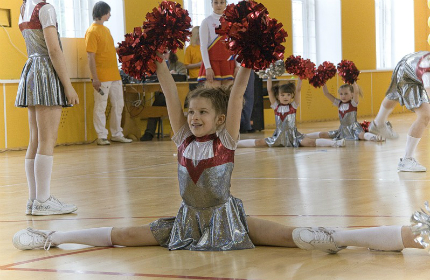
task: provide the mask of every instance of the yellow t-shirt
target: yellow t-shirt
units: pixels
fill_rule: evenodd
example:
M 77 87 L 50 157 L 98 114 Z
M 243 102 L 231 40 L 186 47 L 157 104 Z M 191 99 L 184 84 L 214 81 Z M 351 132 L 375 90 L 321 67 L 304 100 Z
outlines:
M 200 50 L 200 45 L 189 45 L 186 50 L 185 53 L 184 64 L 187 65 L 197 63 L 202 61 L 202 56 Z M 190 78 L 198 78 L 199 71 L 200 67 L 196 68 L 188 69 Z
M 88 29 L 85 34 L 86 50 L 88 52 L 95 53 L 96 70 L 98 77 L 101 82 L 122 80 L 119 73 L 117 62 L 116 53 L 114 42 L 110 32 L 108 28 L 103 25 L 93 23 Z

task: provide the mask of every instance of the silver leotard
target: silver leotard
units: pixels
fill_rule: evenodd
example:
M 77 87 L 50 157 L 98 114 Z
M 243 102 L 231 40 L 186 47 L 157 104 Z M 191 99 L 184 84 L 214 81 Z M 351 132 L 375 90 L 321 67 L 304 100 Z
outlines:
M 28 59 L 22 71 L 17 93 L 15 104 L 18 107 L 23 107 L 39 105 L 50 106 L 69 106 L 66 99 L 63 87 L 49 57 L 48 50 L 44 36 L 42 21 L 48 25 L 57 25 L 52 20 L 56 19 L 55 12 L 52 7 L 47 7 L 51 9 L 43 10 L 46 14 L 43 20 L 40 17 L 39 11 L 48 3 L 41 2 L 35 6 L 31 16 L 30 21 L 20 23 L 19 26 L 25 41 L 27 49 Z M 58 34 L 58 38 L 61 48 L 61 42 Z M 48 13 L 54 13 L 53 15 Z
M 230 194 L 230 184 L 234 163 L 234 152 L 236 148 L 237 142 L 231 138 L 226 129 L 222 129 L 216 134 L 198 138 L 192 135 L 187 124 L 172 138 L 178 147 L 178 174 L 180 193 L 183 200 L 176 217 L 159 219 L 150 224 L 151 230 L 159 244 L 172 250 L 183 249 L 187 250 L 216 251 L 255 248 L 249 237 L 245 212 L 241 200 L 234 197 Z
M 344 103 L 339 100 L 340 99 L 335 99 L 333 104 L 338 107 L 340 126 L 338 130 L 328 131 L 330 137 L 337 140 L 343 138 L 347 140 L 359 140 L 360 133 L 364 132 L 363 128 L 357 121 L 357 104 L 352 100 L 348 102 Z
M 265 139 L 266 142 L 269 147 L 283 146 L 286 147 L 299 147 L 301 142 L 305 136 L 299 132 L 296 127 L 296 112 L 297 106 L 295 102 L 288 105 L 283 105 L 276 102 L 271 106 L 275 113 L 276 128 L 273 135 Z

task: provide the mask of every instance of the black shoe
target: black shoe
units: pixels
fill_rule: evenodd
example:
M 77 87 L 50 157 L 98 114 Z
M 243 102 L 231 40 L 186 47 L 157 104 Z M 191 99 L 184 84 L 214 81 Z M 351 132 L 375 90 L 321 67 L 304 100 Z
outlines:
M 252 133 L 256 132 L 256 130 L 252 128 L 253 129 L 247 130 L 247 133 Z
M 149 133 L 144 133 L 144 134 L 140 139 L 140 141 L 152 141 L 153 137 L 154 136 Z
M 240 134 L 244 134 L 248 133 L 248 130 L 242 130 L 241 128 L 240 133 Z

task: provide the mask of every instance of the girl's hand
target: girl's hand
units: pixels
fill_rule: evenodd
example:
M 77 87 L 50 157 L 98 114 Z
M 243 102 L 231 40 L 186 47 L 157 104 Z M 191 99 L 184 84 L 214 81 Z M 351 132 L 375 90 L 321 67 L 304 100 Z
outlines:
M 208 68 L 207 70 L 206 68 L 206 80 L 211 83 L 213 82 L 214 76 L 214 70 L 213 72 L 212 68 Z
M 95 79 L 93 79 L 92 82 L 93 88 L 97 90 L 98 91 L 100 89 L 101 83 L 99 80 Z
M 68 104 L 72 105 L 79 104 L 79 98 L 75 90 L 72 86 L 65 88 L 65 93 L 68 103 Z

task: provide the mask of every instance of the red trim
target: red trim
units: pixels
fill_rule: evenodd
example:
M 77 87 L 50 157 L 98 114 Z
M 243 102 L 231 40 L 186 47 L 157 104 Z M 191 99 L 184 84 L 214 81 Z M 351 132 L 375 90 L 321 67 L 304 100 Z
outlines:
M 352 105 L 351 101 L 347 102 L 340 102 L 338 107 L 339 109 L 341 105 L 345 104 L 349 104 L 349 106 L 348 110 L 344 111 L 338 110 L 339 114 L 342 117 L 340 118 L 344 118 L 345 115 L 350 112 L 357 111 L 357 107 L 352 106 Z
M 276 116 L 279 116 L 282 122 L 284 121 L 287 116 L 291 114 L 295 114 L 296 113 L 296 109 L 290 104 L 286 105 L 282 104 L 278 104 L 278 105 L 274 111 Z M 289 111 L 285 113 L 282 113 L 278 112 L 278 108 L 281 107 L 286 107 L 284 106 L 289 106 Z
M 220 139 L 218 138 L 213 139 L 213 145 L 214 157 L 212 158 L 201 160 L 195 167 L 193 161 L 193 160 L 183 157 L 183 153 L 188 145 L 197 140 L 195 136 L 191 135 L 184 141 L 178 149 L 178 163 L 183 166 L 187 168 L 189 175 L 196 185 L 200 177 L 204 170 L 213 167 L 218 166 L 230 162 L 234 163 L 234 151 L 228 149 L 223 146 Z

